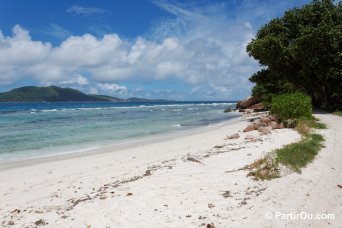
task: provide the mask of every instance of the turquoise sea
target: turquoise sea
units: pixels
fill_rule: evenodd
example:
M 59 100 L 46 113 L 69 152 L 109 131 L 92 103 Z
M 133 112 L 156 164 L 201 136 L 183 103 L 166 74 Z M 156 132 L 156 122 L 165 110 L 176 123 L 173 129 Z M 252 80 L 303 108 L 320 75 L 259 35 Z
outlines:
M 235 102 L 174 102 L 140 103 L 87 102 L 83 103 L 74 102 L 62 103 L 0 103 L 0 163 L 5 162 L 39 157 L 86 150 L 126 140 L 141 138 L 152 135 L 209 125 L 228 120 L 239 116 L 235 113 L 223 113 L 224 108 L 235 107 Z

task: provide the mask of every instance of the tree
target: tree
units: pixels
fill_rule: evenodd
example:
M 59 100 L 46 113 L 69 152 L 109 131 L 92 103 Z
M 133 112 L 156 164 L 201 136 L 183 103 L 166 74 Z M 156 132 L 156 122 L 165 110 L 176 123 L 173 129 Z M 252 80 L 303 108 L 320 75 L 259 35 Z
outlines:
M 330 0 L 315 0 L 301 8 L 297 8 L 286 11 L 283 17 L 274 19 L 260 29 L 255 37 L 247 46 L 247 50 L 248 54 L 257 60 L 265 68 L 251 76 L 250 81 L 256 83 L 253 89 L 253 95 L 264 101 L 269 102 L 272 96 L 278 94 L 297 91 L 304 92 L 310 95 L 315 105 L 332 110 L 342 107 L 342 2 L 335 4 Z

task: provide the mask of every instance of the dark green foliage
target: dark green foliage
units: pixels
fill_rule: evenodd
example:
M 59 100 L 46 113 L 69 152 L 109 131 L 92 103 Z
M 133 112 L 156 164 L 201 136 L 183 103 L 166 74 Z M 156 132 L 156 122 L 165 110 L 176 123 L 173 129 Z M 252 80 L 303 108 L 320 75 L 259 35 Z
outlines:
M 256 83 L 252 91 L 252 96 L 258 99 L 263 101 L 264 104 L 270 104 L 272 100 L 273 97 L 279 94 L 284 93 L 289 93 L 295 91 L 295 89 L 291 87 L 291 85 L 287 82 L 283 80 L 279 77 L 273 74 L 268 70 L 262 69 L 264 70 L 259 71 L 253 75 L 250 79 L 251 82 Z
M 292 94 L 284 94 L 276 96 L 272 99 L 271 110 L 271 114 L 276 114 L 281 121 L 287 121 L 288 119 L 295 120 L 302 119 L 300 118 L 308 119 L 312 118 L 312 109 L 311 98 L 308 96 L 301 93 L 294 93 Z
M 334 3 L 330 0 L 315 0 L 305 6 L 287 11 L 283 17 L 272 20 L 258 31 L 257 36 L 247 45 L 247 52 L 266 68 L 254 74 L 250 79 L 256 86 L 253 90 L 254 95 L 269 102 L 270 99 L 276 94 L 286 93 L 296 91 L 304 92 L 310 95 L 315 104 L 328 109 L 335 110 L 342 107 L 342 93 L 340 88 L 342 88 L 342 2 Z
M 291 167 L 294 171 L 299 172 L 301 168 L 306 166 L 310 162 L 312 161 L 319 151 L 323 146 L 322 142 L 324 141 L 323 136 L 316 134 L 311 134 L 298 143 L 294 143 L 286 146 L 276 151 L 277 155 L 277 161 L 283 164 Z

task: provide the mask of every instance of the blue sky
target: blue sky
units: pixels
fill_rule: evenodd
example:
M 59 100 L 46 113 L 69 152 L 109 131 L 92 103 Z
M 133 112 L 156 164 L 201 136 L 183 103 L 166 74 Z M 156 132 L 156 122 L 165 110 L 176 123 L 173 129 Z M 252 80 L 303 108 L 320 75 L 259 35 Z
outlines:
M 106 94 L 119 97 L 128 97 L 132 96 L 180 100 L 235 100 L 249 96 L 252 85 L 247 78 L 261 67 L 245 53 L 245 46 L 252 39 L 258 28 L 272 18 L 283 15 L 286 9 L 300 6 L 308 2 L 307 0 L 290 0 L 284 1 L 272 0 L 243 0 L 221 1 L 214 0 L 184 1 L 149 0 L 119 0 L 115 1 L 85 0 L 81 1 L 65 0 L 52 1 L 40 0 L 0 0 L 0 92 L 21 86 L 32 85 L 42 86 L 53 85 L 76 88 L 88 93 Z

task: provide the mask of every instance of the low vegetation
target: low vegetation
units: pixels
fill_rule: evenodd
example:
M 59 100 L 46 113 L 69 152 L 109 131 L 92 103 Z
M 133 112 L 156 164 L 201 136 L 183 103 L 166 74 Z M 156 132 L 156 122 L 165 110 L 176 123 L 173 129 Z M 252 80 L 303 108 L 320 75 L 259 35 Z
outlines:
M 281 166 L 285 166 L 292 171 L 300 173 L 302 168 L 307 166 L 315 157 L 323 146 L 324 139 L 321 135 L 313 133 L 309 133 L 302 138 L 299 142 L 287 145 L 280 149 L 278 149 L 265 156 L 265 157 L 256 161 L 247 167 L 251 170 L 247 176 L 252 176 L 256 180 L 268 180 L 280 177 L 281 176 L 280 172 Z
M 305 137 L 299 142 L 287 145 L 280 149 L 276 150 L 277 158 L 276 156 L 276 161 L 291 168 L 293 170 L 300 173 L 301 168 L 305 166 L 312 161 L 322 147 L 323 145 L 322 143 L 324 140 L 322 136 L 318 134 L 310 134 Z
M 339 116 L 342 116 L 342 111 L 339 110 L 334 112 L 332 113 Z
M 265 157 L 254 162 L 247 167 L 247 168 L 251 170 L 248 174 L 247 176 L 251 176 L 256 180 L 268 180 L 281 177 L 280 176 L 277 161 L 275 158 L 275 153 L 270 153 L 265 156 Z
M 301 169 L 313 160 L 323 146 L 324 138 L 320 135 L 313 132 L 313 129 L 326 129 L 326 125 L 317 121 L 319 120 L 312 116 L 311 99 L 305 95 L 297 93 L 293 94 L 288 94 L 280 95 L 272 99 L 271 111 L 278 116 L 284 123 L 290 119 L 295 123 L 295 129 L 302 135 L 302 139 L 298 142 L 287 145 L 270 153 L 263 158 L 256 161 L 247 167 L 247 168 L 251 170 L 248 175 L 253 177 L 257 180 L 268 180 L 280 177 L 281 176 L 280 171 L 283 167 L 295 172 L 301 172 Z

